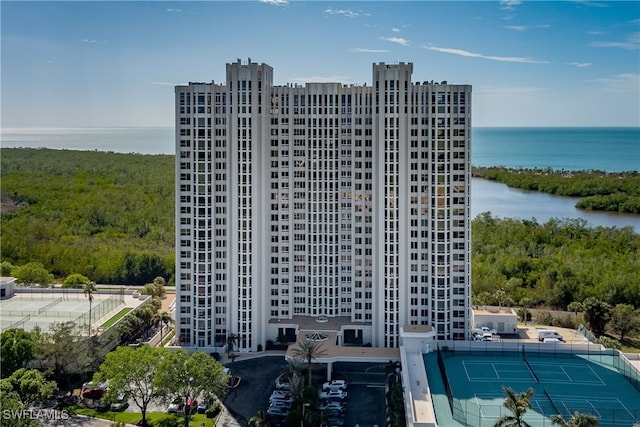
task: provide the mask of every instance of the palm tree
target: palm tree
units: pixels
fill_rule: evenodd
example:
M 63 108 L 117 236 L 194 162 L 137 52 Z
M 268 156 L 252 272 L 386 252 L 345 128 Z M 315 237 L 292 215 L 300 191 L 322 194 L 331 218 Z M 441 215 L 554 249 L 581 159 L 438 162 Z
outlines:
M 568 419 L 570 420 L 565 420 L 562 415 L 553 415 L 551 418 L 552 423 L 559 425 L 563 427 L 597 427 L 599 424 L 598 418 L 590 413 L 581 413 L 577 411 Z
M 494 427 L 531 427 L 530 424 L 523 420 L 524 415 L 531 406 L 530 400 L 535 392 L 530 388 L 525 392 L 517 393 L 508 387 L 502 386 L 503 392 L 507 395 L 504 401 L 503 406 L 511 411 L 513 415 L 503 415 L 494 425 Z
M 257 427 L 269 427 L 269 425 L 267 421 L 267 416 L 264 410 L 258 410 L 256 414 L 257 415 L 252 416 L 249 421 L 249 424 L 253 424 Z
M 163 339 L 163 330 L 168 324 L 173 323 L 173 320 L 168 312 L 164 311 L 160 312 L 156 312 L 154 316 L 154 320 L 158 323 L 162 323 L 165 325 L 160 329 L 161 331 L 161 338 L 160 342 L 162 343 Z
M 569 303 L 567 307 L 568 312 L 569 311 L 574 312 L 575 316 L 575 318 L 574 325 L 577 330 L 579 325 L 578 326 L 577 314 L 583 310 L 583 305 L 581 302 L 577 301 L 572 301 L 574 302 Z
M 309 380 L 308 384 L 311 384 L 312 376 L 312 360 L 327 353 L 322 347 L 322 343 L 308 339 L 303 340 L 305 341 L 298 342 L 298 347 L 292 350 L 292 354 L 296 357 L 302 358 L 307 361 L 307 366 L 309 374 Z
M 396 382 L 400 382 L 401 361 L 392 361 L 390 360 L 386 366 L 385 364 L 385 375 L 386 373 L 388 380 L 391 376 L 392 380 L 391 381 L 395 383 Z
M 97 289 L 94 282 L 90 281 L 86 283 L 85 283 L 83 287 L 83 290 L 84 294 L 88 299 L 90 304 L 89 311 L 89 337 L 91 337 L 91 331 L 92 309 L 92 302 L 94 298 L 93 294 L 97 291 Z
M 141 307 L 134 311 L 134 315 L 140 319 L 142 323 L 143 332 L 146 333 L 150 327 L 156 312 L 155 308 L 151 304 L 147 304 Z
M 229 357 L 231 352 L 234 350 L 234 344 L 238 343 L 239 337 L 240 339 L 239 335 L 232 333 L 227 338 L 227 356 Z

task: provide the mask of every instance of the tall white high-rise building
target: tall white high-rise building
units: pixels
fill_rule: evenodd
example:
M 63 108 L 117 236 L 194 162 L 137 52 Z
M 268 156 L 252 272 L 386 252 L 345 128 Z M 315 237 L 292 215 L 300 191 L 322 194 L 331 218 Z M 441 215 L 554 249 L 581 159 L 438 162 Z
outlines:
M 343 343 L 370 343 L 375 347 L 397 347 L 402 325 L 431 325 L 438 339 L 466 339 L 469 323 L 470 301 L 470 176 L 471 86 L 432 82 L 412 82 L 413 63 L 373 64 L 373 85 L 347 85 L 339 83 L 273 84 L 273 70 L 270 65 L 239 61 L 226 65 L 226 84 L 196 83 L 175 87 L 176 135 L 176 329 L 181 345 L 203 348 L 224 346 L 230 336 L 237 337 L 236 351 L 255 351 L 282 335 L 289 335 L 304 318 L 318 318 L 340 324 L 340 336 Z

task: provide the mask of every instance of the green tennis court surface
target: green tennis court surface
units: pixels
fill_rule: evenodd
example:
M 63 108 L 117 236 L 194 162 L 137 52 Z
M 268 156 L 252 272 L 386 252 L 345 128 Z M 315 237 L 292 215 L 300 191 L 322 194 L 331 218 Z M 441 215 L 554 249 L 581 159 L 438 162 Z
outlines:
M 640 421 L 640 392 L 631 382 L 638 383 L 637 379 L 630 381 L 614 367 L 614 356 L 598 356 L 595 361 L 593 356 L 565 354 L 544 355 L 527 354 L 525 359 L 521 353 L 506 353 L 494 355 L 469 352 L 441 352 L 447 378 L 443 379 L 438 367 L 436 353 L 425 354 L 425 363 L 439 425 L 456 426 L 493 426 L 502 415 L 512 415 L 503 405 L 505 396 L 501 386 L 509 387 L 517 393 L 524 392 L 530 387 L 535 391 L 531 403 L 532 407 L 523 419 L 533 426 L 552 426 L 551 415 L 562 414 L 567 420 L 575 412 L 590 413 L 598 417 L 600 426 L 631 426 Z M 448 398 L 436 395 L 446 393 L 444 381 L 448 381 L 451 392 L 451 405 Z

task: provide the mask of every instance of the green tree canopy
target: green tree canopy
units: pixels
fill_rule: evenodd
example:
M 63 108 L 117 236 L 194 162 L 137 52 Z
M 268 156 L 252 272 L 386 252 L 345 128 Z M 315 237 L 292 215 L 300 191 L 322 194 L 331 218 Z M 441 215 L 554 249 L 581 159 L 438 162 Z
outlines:
M 28 362 L 33 359 L 36 344 L 34 339 L 33 334 L 26 332 L 22 329 L 8 329 L 0 334 L 0 361 L 1 377 L 5 378 L 9 376 L 18 369 L 26 367 Z
M 595 335 L 600 336 L 604 334 L 606 326 L 610 318 L 611 309 L 610 305 L 603 301 L 596 298 L 590 297 L 583 302 L 584 313 L 585 319 L 590 329 Z
M 53 381 L 48 381 L 44 375 L 40 371 L 33 369 L 20 368 L 13 373 L 6 381 L 10 383 L 22 402 L 27 406 L 32 403 L 50 396 L 54 394 L 58 389 L 57 384 Z
M 15 391 L 12 385 L 7 378 L 2 380 L 0 380 L 0 408 L 4 411 L 9 411 L 9 413 L 18 413 L 28 408 L 21 401 L 19 396 Z M 2 427 L 35 427 L 39 425 L 38 421 L 31 419 L 28 417 L 3 417 L 2 422 Z
M 215 397 L 222 401 L 228 390 L 228 377 L 223 371 L 223 367 L 213 358 L 200 351 L 190 354 L 183 350 L 178 350 L 171 353 L 161 361 L 155 383 L 166 402 L 178 397 L 185 403 L 191 399 L 202 399 L 209 400 Z M 184 417 L 184 426 L 188 427 L 193 410 L 185 404 Z
M 12 276 L 12 272 L 15 267 L 13 264 L 8 261 L 2 261 L 0 264 L 0 276 L 4 277 L 8 277 Z
M 163 348 L 154 348 L 144 344 L 138 348 L 132 348 L 128 346 L 121 346 L 106 355 L 105 361 L 101 365 L 99 370 L 93 377 L 94 382 L 109 382 L 109 395 L 114 397 L 124 395 L 132 399 L 141 411 L 143 425 L 147 425 L 146 414 L 148 405 L 153 401 L 160 400 L 162 394 L 157 384 L 158 371 L 162 361 L 169 356 L 169 351 Z
M 36 343 L 35 359 L 46 367 L 53 366 L 53 375 L 55 379 L 66 382 L 70 387 L 71 376 L 84 374 L 92 370 L 101 356 L 89 338 L 79 334 L 75 322 L 69 322 L 61 322 L 52 324 L 49 332 L 35 331 L 34 336 Z
M 42 264 L 38 262 L 31 262 L 13 269 L 12 274 L 17 278 L 16 282 L 20 284 L 37 284 L 43 287 L 47 287 L 54 281 L 54 276 L 46 270 Z
M 74 273 L 66 277 L 62 284 L 62 288 L 82 288 L 85 284 L 91 283 L 90 279 L 83 275 L 78 273 Z
M 640 310 L 637 310 L 632 306 L 628 304 L 617 304 L 611 311 L 611 318 L 609 326 L 612 330 L 620 336 L 620 341 L 623 342 L 630 333 L 640 330 Z

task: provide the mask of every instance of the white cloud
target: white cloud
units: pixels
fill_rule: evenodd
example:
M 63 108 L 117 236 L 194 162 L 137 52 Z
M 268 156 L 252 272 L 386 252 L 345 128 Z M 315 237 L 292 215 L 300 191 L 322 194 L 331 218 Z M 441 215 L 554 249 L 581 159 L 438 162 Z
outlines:
M 107 43 L 107 40 L 99 40 L 86 38 L 81 40 L 82 43 L 92 44 L 96 44 L 101 43 L 99 44 Z
M 183 11 L 180 9 L 167 8 L 166 10 L 167 12 L 180 13 Z
M 522 3 L 521 0 L 500 0 L 500 9 L 505 10 L 513 10 L 514 8 Z
M 168 82 L 154 81 L 150 84 L 164 86 L 169 86 L 174 87 L 179 85 L 183 85 L 185 83 L 176 83 Z
M 624 73 L 608 78 L 603 78 L 592 80 L 590 81 L 598 84 L 600 89 L 606 92 L 635 93 L 637 94 L 640 90 L 640 74 Z
M 522 32 L 527 31 L 533 29 L 539 29 L 548 28 L 551 26 L 549 25 L 543 24 L 545 25 L 526 26 L 522 25 L 516 25 L 504 26 L 504 28 Z
M 399 32 L 402 31 L 398 28 L 392 28 L 392 32 Z
M 528 63 L 541 64 L 548 63 L 548 61 L 543 61 L 525 57 L 512 57 L 494 56 L 471 52 L 459 49 L 449 48 L 444 48 L 432 46 L 421 46 L 425 49 L 439 52 L 452 54 L 467 57 L 484 59 L 501 62 L 524 63 Z
M 288 0 L 260 0 L 261 3 L 271 4 L 272 5 L 279 6 L 288 5 Z
M 574 66 L 578 68 L 586 68 L 591 66 L 593 64 L 591 63 L 586 63 L 575 62 L 567 64 L 570 65 Z
M 602 8 L 611 7 L 608 4 L 582 0 L 574 0 L 576 4 L 587 6 Z
M 630 50 L 635 50 L 640 49 L 640 33 L 636 33 L 629 35 L 626 41 L 599 41 L 591 42 L 590 45 L 592 47 L 615 48 L 620 48 Z
M 336 9 L 330 8 L 323 11 L 326 13 L 332 15 L 340 15 L 352 18 L 355 17 L 361 16 L 361 12 L 357 11 L 348 10 L 342 9 Z
M 408 46 L 410 45 L 410 41 L 406 39 L 398 37 L 380 37 L 380 40 L 388 41 L 390 42 L 399 44 L 404 46 Z
M 357 53 L 385 53 L 390 51 L 383 49 L 377 49 L 359 48 L 355 48 L 350 51 Z

